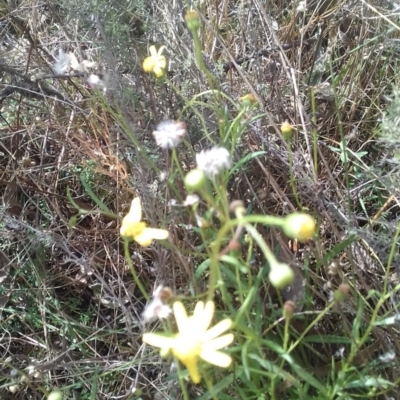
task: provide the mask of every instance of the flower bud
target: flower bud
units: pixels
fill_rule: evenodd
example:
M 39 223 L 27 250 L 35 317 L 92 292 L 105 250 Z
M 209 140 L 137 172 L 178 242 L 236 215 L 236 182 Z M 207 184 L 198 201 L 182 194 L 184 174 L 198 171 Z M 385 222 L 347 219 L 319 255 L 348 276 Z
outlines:
M 205 174 L 202 170 L 197 168 L 192 170 L 185 176 L 184 180 L 185 186 L 188 191 L 194 191 L 199 190 L 203 188 L 206 182 L 206 178 Z
M 289 300 L 285 302 L 283 308 L 283 317 L 286 319 L 290 319 L 293 317 L 295 310 L 295 305 L 293 301 Z
M 301 242 L 307 241 L 313 237 L 315 233 L 316 227 L 316 223 L 313 217 L 308 214 L 304 213 L 297 212 L 289 215 L 285 217 L 284 222 L 282 226 L 283 231 L 289 238 L 296 239 Z
M 244 106 L 249 107 L 257 103 L 257 100 L 253 94 L 247 94 L 239 98 L 240 103 Z
M 334 300 L 336 300 L 338 302 L 342 302 L 346 300 L 350 291 L 350 286 L 347 284 L 344 283 L 340 284 L 338 288 L 334 293 Z
M 276 262 L 276 264 L 271 264 L 270 267 L 269 278 L 271 285 L 277 289 L 282 289 L 289 285 L 294 281 L 295 275 L 292 269 L 288 264 Z
M 285 121 L 281 126 L 281 131 L 283 136 L 285 140 L 290 140 L 292 136 L 293 132 L 293 128 L 291 124 L 289 122 Z
M 230 203 L 229 207 L 230 211 L 234 212 L 237 218 L 239 219 L 241 218 L 245 215 L 246 211 L 243 201 L 239 200 L 234 200 L 234 201 Z
M 200 19 L 198 14 L 197 11 L 193 10 L 189 10 L 185 15 L 185 21 L 189 30 L 192 31 L 197 31 L 200 27 Z
M 228 245 L 229 250 L 234 251 L 239 250 L 241 248 L 241 244 L 240 244 L 239 240 L 238 240 L 234 238 L 234 239 L 231 240 Z
M 62 395 L 61 391 L 57 390 L 53 391 L 48 395 L 47 400 L 62 400 Z

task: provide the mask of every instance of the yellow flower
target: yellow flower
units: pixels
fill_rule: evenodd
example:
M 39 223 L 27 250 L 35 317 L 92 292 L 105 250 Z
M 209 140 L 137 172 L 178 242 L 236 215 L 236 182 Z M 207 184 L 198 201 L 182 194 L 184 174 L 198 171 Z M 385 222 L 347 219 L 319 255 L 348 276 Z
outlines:
M 134 198 L 132 202 L 130 210 L 128 214 L 123 218 L 120 230 L 121 237 L 132 239 L 144 247 L 149 247 L 154 239 L 163 240 L 168 238 L 169 232 L 163 229 L 148 228 L 145 222 L 141 221 L 142 214 L 141 203 L 140 198 Z
M 185 308 L 181 302 L 177 301 L 173 305 L 173 309 L 179 332 L 172 337 L 168 337 L 152 333 L 147 333 L 143 335 L 143 342 L 153 346 L 161 348 L 161 355 L 166 355 L 170 351 L 180 361 L 185 365 L 193 382 L 198 384 L 201 379 L 198 367 L 198 360 L 200 358 L 209 363 L 222 367 L 227 367 L 232 363 L 232 358 L 227 354 L 217 351 L 232 343 L 234 337 L 232 333 L 219 336 L 231 327 L 232 323 L 232 319 L 225 319 L 221 321 L 212 328 L 208 329 L 212 320 L 215 309 L 215 304 L 211 301 L 206 302 L 205 304 L 201 301 L 196 304 L 194 312 L 192 316 L 188 318 Z
M 145 59 L 143 63 L 143 68 L 145 72 L 152 72 L 158 77 L 164 76 L 167 64 L 165 56 L 161 55 L 166 46 L 161 46 L 159 50 L 157 51 L 155 46 L 153 45 L 149 47 L 150 52 L 150 56 Z
M 310 239 L 314 236 L 316 228 L 316 223 L 314 218 L 308 214 L 304 213 L 297 212 L 289 215 L 285 217 L 284 222 L 282 227 L 284 232 L 289 238 L 296 239 L 299 241 L 306 241 Z

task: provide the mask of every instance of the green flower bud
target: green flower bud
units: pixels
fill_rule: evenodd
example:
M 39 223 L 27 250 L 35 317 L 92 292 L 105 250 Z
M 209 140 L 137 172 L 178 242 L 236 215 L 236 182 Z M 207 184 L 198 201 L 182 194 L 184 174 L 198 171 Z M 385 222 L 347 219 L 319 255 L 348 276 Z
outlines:
M 270 267 L 269 278 L 271 285 L 277 289 L 282 289 L 289 285 L 294 281 L 295 275 L 291 267 L 285 263 L 281 263 L 277 262 L 276 264 L 271 264 Z
M 62 395 L 61 391 L 57 390 L 53 391 L 48 395 L 47 400 L 62 400 Z
M 239 98 L 240 103 L 244 106 L 249 107 L 255 105 L 257 102 L 257 100 L 254 95 L 249 93 Z
M 285 302 L 283 308 L 283 317 L 286 319 L 290 319 L 293 317 L 295 310 L 295 305 L 293 301 L 289 300 Z
M 198 14 L 197 11 L 193 10 L 189 10 L 185 15 L 185 19 L 187 26 L 190 31 L 197 31 L 200 27 L 200 19 Z
M 350 291 L 350 287 L 348 284 L 342 283 L 344 284 L 340 284 L 338 288 L 334 293 L 334 300 L 336 300 L 338 302 L 342 302 L 346 300 Z
M 293 128 L 291 124 L 289 122 L 285 121 L 281 126 L 281 131 L 283 136 L 285 140 L 290 140 L 292 136 L 293 132 Z
M 185 186 L 188 191 L 194 191 L 202 189 L 206 183 L 206 178 L 205 174 L 202 170 L 198 169 L 193 169 L 185 176 L 184 180 Z
M 313 217 L 308 214 L 304 213 L 297 212 L 289 215 L 285 219 L 282 228 L 284 232 L 289 238 L 296 239 L 301 242 L 306 241 L 310 239 L 314 236 L 316 228 L 316 223 Z

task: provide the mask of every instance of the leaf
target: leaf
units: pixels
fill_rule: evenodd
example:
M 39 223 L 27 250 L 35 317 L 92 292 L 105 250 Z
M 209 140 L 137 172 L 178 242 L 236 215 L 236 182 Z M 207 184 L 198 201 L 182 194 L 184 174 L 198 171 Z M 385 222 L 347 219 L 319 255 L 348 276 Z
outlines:
M 393 325 L 400 320 L 400 314 L 397 314 L 380 320 L 379 321 L 375 321 L 374 326 L 386 326 Z
M 324 384 L 322 383 L 316 378 L 309 373 L 301 366 L 299 366 L 289 354 L 286 353 L 281 355 L 282 358 L 285 359 L 292 368 L 299 378 L 306 382 L 310 385 L 317 389 L 319 392 L 319 394 L 325 395 L 327 399 L 328 397 L 328 392 Z
M 343 337 L 332 335 L 312 335 L 304 337 L 303 341 L 309 343 L 333 343 L 346 344 L 350 344 L 353 342 L 351 338 Z
M 207 259 L 201 263 L 196 269 L 194 276 L 197 282 L 201 277 L 205 274 L 208 269 L 210 265 L 210 259 Z
M 390 387 L 394 387 L 395 385 L 391 382 L 387 380 L 380 377 L 365 376 L 355 381 L 351 382 L 348 383 L 343 386 L 345 389 L 351 389 L 360 388 L 371 387 L 387 389 Z
M 230 171 L 229 176 L 233 175 L 236 171 L 238 169 L 245 164 L 251 160 L 266 153 L 265 151 L 258 151 L 247 155 L 241 159 L 240 159 L 238 163 L 236 163 Z
M 212 393 L 208 392 L 203 395 L 204 396 L 198 397 L 196 398 L 199 400 L 210 400 L 216 398 L 215 395 L 217 394 L 230 385 L 235 381 L 233 380 L 239 380 L 242 374 L 234 374 L 232 373 L 225 377 L 224 379 L 220 380 L 214 384 L 213 385 L 213 389 Z M 222 400 L 223 398 L 222 396 L 217 397 Z M 223 397 L 226 399 L 230 398 L 228 397 Z
M 247 354 L 248 350 L 249 343 L 248 341 L 243 345 L 242 350 L 242 363 L 244 371 L 245 374 L 247 379 L 249 380 L 251 379 L 251 375 L 249 369 Z
M 81 182 L 86 192 L 90 197 L 99 207 L 102 211 L 108 214 L 112 214 L 111 210 L 97 197 L 87 182 L 84 178 L 82 174 L 81 173 L 80 178 Z

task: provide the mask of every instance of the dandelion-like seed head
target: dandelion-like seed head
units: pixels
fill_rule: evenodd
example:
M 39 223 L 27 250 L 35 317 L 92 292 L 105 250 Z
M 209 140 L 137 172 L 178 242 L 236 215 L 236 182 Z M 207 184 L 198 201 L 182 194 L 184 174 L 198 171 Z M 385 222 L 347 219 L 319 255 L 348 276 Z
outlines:
M 165 149 L 171 149 L 176 147 L 180 143 L 187 132 L 187 128 L 185 122 L 169 120 L 159 123 L 155 131 L 153 131 L 153 135 L 158 146 Z
M 305 1 L 300 1 L 298 5 L 296 11 L 297 9 L 297 12 L 301 13 L 305 13 L 307 10 L 307 2 Z
M 209 328 L 214 314 L 215 306 L 212 300 L 206 303 L 198 302 L 192 316 L 188 317 L 185 309 L 182 303 L 178 301 L 173 304 L 174 313 L 179 332 L 172 337 L 168 337 L 157 334 L 147 333 L 143 335 L 143 341 L 146 343 L 161 349 L 161 354 L 165 355 L 170 352 L 181 362 L 185 365 L 193 382 L 199 383 L 201 378 L 198 366 L 199 357 L 209 363 L 222 367 L 227 367 L 231 364 L 232 360 L 230 356 L 219 351 L 221 349 L 231 344 L 234 338 L 233 334 L 228 334 L 220 335 L 231 327 L 232 323 L 231 319 L 224 319 L 211 328 Z
M 87 78 L 87 82 L 90 88 L 92 89 L 96 88 L 103 89 L 105 92 L 106 88 L 106 83 L 105 78 L 103 74 L 92 74 Z
M 196 194 L 188 194 L 186 198 L 183 203 L 183 206 L 190 207 L 188 206 L 193 206 L 199 203 L 200 199 Z
M 153 298 L 151 302 L 147 306 L 142 314 L 144 322 L 150 322 L 156 319 L 166 319 L 172 312 L 171 308 L 168 304 L 173 296 L 173 294 L 170 288 L 159 285 L 153 293 Z
M 216 146 L 208 150 L 204 150 L 197 154 L 196 155 L 196 160 L 198 168 L 204 172 L 208 177 L 213 177 L 217 175 L 224 170 L 231 168 L 231 160 L 230 155 L 227 149 L 223 147 Z
M 53 69 L 56 74 L 63 74 L 67 73 L 70 67 L 70 65 L 71 59 L 70 54 L 63 53 L 65 52 L 60 48 L 57 60 L 53 65 Z

